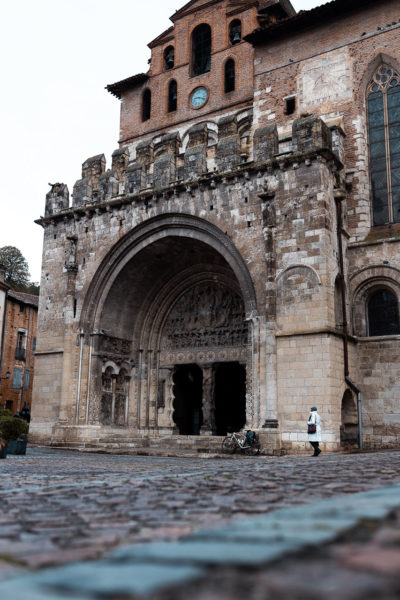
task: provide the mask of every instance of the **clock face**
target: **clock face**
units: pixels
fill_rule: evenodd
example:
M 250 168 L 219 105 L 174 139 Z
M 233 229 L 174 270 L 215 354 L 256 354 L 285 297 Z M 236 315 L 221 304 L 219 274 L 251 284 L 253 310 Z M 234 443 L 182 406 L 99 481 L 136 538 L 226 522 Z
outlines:
M 198 107 L 202 106 L 206 101 L 208 97 L 208 93 L 205 87 L 197 87 L 192 93 L 190 97 L 190 101 L 192 106 L 197 108 Z

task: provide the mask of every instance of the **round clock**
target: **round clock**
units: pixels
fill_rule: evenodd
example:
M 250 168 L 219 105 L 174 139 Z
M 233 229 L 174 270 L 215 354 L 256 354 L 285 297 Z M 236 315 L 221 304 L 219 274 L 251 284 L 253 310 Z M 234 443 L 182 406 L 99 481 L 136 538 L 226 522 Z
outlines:
M 200 107 L 207 101 L 208 97 L 208 93 L 206 88 L 202 87 L 197 87 L 191 94 L 190 98 L 190 102 L 193 107 L 198 108 Z

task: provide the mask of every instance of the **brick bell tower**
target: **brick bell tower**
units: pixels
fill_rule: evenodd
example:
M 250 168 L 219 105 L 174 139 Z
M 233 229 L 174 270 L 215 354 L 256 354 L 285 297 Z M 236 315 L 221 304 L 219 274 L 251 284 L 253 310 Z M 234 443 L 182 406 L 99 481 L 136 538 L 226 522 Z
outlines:
M 296 13 L 288 0 L 263 0 L 257 1 L 235 0 L 194 0 L 186 4 L 171 17 L 173 25 L 148 44 L 151 51 L 150 67 L 147 73 L 141 73 L 107 86 L 107 90 L 121 100 L 120 146 L 128 146 L 142 138 L 181 128 L 185 124 L 214 119 L 224 113 L 238 111 L 252 106 L 254 85 L 253 76 L 253 65 L 254 55 L 253 46 L 244 40 L 245 36 L 262 26 L 270 25 Z

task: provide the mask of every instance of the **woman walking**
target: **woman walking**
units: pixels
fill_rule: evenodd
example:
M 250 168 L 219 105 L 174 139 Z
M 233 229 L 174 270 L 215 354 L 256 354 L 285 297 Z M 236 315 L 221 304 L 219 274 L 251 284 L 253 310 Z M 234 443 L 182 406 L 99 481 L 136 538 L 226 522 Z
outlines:
M 318 443 L 322 441 L 321 418 L 317 411 L 317 407 L 312 407 L 310 415 L 308 421 L 308 435 L 309 441 L 311 445 L 314 449 L 314 454 L 311 456 L 318 456 L 321 452 Z

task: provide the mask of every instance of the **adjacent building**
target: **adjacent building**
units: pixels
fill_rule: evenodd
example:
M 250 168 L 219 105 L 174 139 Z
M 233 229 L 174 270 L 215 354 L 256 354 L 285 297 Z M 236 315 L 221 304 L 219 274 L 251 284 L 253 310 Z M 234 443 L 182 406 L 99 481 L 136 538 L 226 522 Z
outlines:
M 0 378 L 0 404 L 14 413 L 21 411 L 26 402 L 31 408 L 33 378 L 34 374 L 34 355 L 36 343 L 36 336 L 38 305 L 39 296 L 12 291 L 2 279 L 0 283 L 0 322 L 2 326 L 1 363 Z
M 45 229 L 31 439 L 46 444 L 138 445 L 184 444 L 244 427 L 258 430 L 265 451 L 276 453 L 306 449 L 305 423 L 311 405 L 317 405 L 323 420 L 325 448 L 333 450 L 356 442 L 361 431 L 364 447 L 391 447 L 400 442 L 400 14 L 397 0 L 335 0 L 309 11 L 295 12 L 289 0 L 191 0 L 171 17 L 172 26 L 151 42 L 150 70 L 106 87 L 121 103 L 120 140 L 108 169 L 103 154 L 86 159 L 70 200 L 66 184 L 54 184 L 46 197 L 45 216 L 37 221 Z

